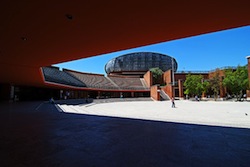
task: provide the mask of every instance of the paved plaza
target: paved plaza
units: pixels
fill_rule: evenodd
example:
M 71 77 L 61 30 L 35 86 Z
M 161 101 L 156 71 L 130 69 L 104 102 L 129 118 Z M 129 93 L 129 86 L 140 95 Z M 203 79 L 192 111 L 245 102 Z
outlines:
M 47 102 L 32 102 L 0 103 L 0 167 L 16 166 L 21 167 L 70 167 L 142 167 L 202 167 L 248 167 L 250 163 L 250 149 L 249 102 L 203 102 L 181 101 L 176 100 L 176 108 L 171 108 L 171 103 L 168 101 L 159 102 L 149 101 L 102 103 L 90 103 L 86 104 L 65 102 L 57 105 L 51 104 Z
M 97 104 L 93 103 L 86 105 L 58 105 L 59 108 L 64 112 L 82 114 L 104 116 L 116 117 L 149 120 L 170 122 L 188 123 L 206 125 L 211 125 L 233 127 L 239 127 L 250 128 L 250 103 L 245 101 L 246 102 L 237 102 L 229 101 L 231 102 L 215 101 L 204 101 L 196 102 L 198 101 L 180 100 L 175 100 L 176 108 L 171 108 L 171 101 L 149 101 L 127 102 L 121 102 L 105 103 Z

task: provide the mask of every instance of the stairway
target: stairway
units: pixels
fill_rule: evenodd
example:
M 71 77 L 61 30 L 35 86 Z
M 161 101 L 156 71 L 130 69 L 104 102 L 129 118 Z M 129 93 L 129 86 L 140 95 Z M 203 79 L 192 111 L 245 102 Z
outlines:
M 162 90 L 160 90 L 160 97 L 161 101 L 170 100 L 170 97 Z

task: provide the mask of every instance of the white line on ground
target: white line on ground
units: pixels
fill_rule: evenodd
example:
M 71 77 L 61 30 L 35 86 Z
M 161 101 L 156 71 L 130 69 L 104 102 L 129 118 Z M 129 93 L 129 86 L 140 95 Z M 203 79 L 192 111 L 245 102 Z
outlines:
M 36 111 L 46 102 L 43 102 L 39 104 L 35 109 Z

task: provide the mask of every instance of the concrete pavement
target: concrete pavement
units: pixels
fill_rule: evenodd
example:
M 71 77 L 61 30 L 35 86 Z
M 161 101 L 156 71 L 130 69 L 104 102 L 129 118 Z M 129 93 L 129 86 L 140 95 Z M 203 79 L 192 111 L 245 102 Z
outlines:
M 58 105 L 64 112 L 73 113 L 93 115 L 104 116 L 118 117 L 125 118 L 137 119 L 161 121 L 198 124 L 203 125 L 213 125 L 218 126 L 237 127 L 250 128 L 250 102 L 232 102 L 210 101 L 203 101 L 199 102 L 193 101 L 180 100 L 175 102 L 176 104 L 176 108 L 171 108 L 171 101 L 162 101 L 158 102 L 154 101 L 150 101 L 128 102 L 121 102 L 107 103 L 83 105 Z

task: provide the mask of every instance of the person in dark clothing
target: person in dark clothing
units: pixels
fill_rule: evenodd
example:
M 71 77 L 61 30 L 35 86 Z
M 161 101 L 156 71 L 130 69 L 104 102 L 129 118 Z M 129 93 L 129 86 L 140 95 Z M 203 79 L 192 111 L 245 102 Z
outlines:
M 175 107 L 174 97 L 172 97 L 171 100 L 172 104 L 172 108 L 176 108 Z

